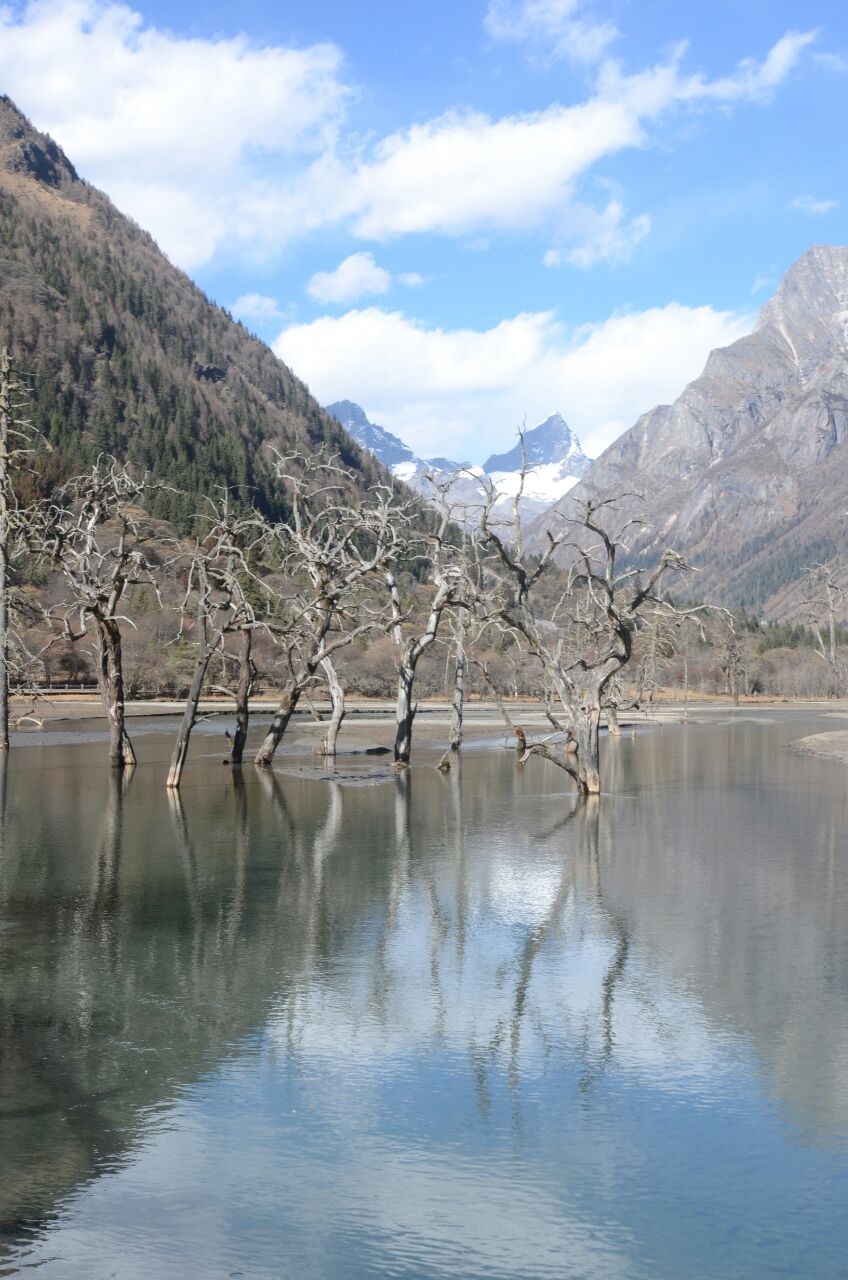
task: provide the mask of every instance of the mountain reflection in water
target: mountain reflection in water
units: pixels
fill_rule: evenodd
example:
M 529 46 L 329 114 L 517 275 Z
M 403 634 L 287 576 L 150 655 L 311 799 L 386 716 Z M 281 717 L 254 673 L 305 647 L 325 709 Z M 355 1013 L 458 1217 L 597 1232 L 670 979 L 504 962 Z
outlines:
M 383 786 L 356 787 L 264 772 L 224 773 L 216 759 L 193 763 L 181 797 L 167 798 L 160 781 L 169 743 L 152 735 L 133 778 L 105 777 L 98 744 L 16 752 L 0 792 L 0 1275 L 36 1267 L 49 1277 L 316 1276 L 834 1277 L 846 1274 L 848 1180 L 848 800 L 840 767 L 789 754 L 783 744 L 821 726 L 789 718 L 662 730 L 606 745 L 606 796 L 579 808 L 561 790 L 562 774 L 538 761 L 520 771 L 511 752 L 472 752 L 445 778 L 426 764 Z

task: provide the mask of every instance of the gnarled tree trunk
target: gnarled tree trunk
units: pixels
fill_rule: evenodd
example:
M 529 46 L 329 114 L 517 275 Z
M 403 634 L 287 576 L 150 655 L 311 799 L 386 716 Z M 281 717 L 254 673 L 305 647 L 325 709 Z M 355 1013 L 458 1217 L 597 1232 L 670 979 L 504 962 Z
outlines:
M 327 733 L 322 742 L 322 755 L 329 757 L 335 757 L 337 748 L 337 741 L 339 732 L 346 713 L 344 690 L 334 666 L 329 658 L 324 658 L 321 664 L 327 678 L 332 705 L 332 713 Z
M 135 766 L 136 756 L 125 727 L 125 699 L 122 666 L 122 653 L 120 629 L 116 619 L 99 617 L 96 621 L 98 638 L 97 669 L 99 686 L 110 730 L 110 763 L 113 768 L 120 769 Z
M 197 717 L 197 710 L 212 651 L 208 641 L 206 615 L 200 608 L 198 618 L 198 652 L 192 681 L 187 699 L 183 717 L 172 754 L 166 786 L 169 790 L 175 790 L 179 788 L 181 777 L 188 751 L 191 733 Z
M 463 637 L 459 635 L 456 641 L 456 652 L 454 670 L 450 746 L 451 750 L 455 751 L 459 750 L 462 744 L 463 730 L 463 718 L 466 668 L 466 655 Z
M 617 709 L 614 703 L 608 703 L 605 709 L 607 727 L 610 735 L 614 737 L 621 737 L 621 731 L 618 719 Z
M 600 762 L 599 739 L 600 706 L 598 701 L 594 701 L 587 706 L 580 708 L 576 717 L 575 730 L 577 743 L 576 766 L 578 791 L 587 795 L 596 795 L 600 793 Z
M 412 696 L 415 674 L 415 666 L 406 661 L 402 661 L 399 668 L 396 719 L 397 726 L 394 750 L 395 764 L 403 767 L 408 766 L 410 760 L 413 723 L 417 708 L 412 704 Z
M 409 764 L 411 752 L 412 729 L 417 707 L 412 704 L 412 693 L 417 665 L 426 650 L 435 642 L 444 611 L 451 601 L 451 588 L 444 580 L 440 582 L 431 606 L 426 628 L 422 635 L 403 641 L 401 624 L 403 616 L 397 582 L 391 569 L 387 568 L 384 576 L 390 592 L 394 637 L 399 650 L 396 719 L 397 726 L 394 753 L 395 767 L 406 768 Z M 447 526 L 447 515 L 442 521 L 442 537 Z
M 297 680 L 293 678 L 286 683 L 279 705 L 267 734 L 255 758 L 255 765 L 262 767 L 270 767 L 279 744 L 297 707 L 304 686 Z
M 236 691 L 236 721 L 231 753 L 231 762 L 235 765 L 241 765 L 249 726 L 249 699 L 254 677 L 254 668 L 251 655 L 253 632 L 248 626 L 241 634 L 241 649 L 239 657 L 239 674 Z

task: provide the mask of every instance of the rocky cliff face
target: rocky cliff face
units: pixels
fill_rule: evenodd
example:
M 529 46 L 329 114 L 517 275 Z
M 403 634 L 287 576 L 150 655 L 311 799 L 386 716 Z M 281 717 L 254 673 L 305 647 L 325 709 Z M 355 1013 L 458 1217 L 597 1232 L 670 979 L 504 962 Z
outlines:
M 808 563 L 848 553 L 848 290 L 848 248 L 816 245 L 790 268 L 773 299 L 764 306 L 754 333 L 710 355 L 704 371 L 674 403 L 650 410 L 591 465 L 573 495 L 629 490 L 638 494 L 647 523 L 641 544 L 655 551 L 671 544 L 701 569 L 698 592 L 772 616 L 791 613 L 798 600 L 798 579 Z M 532 533 L 538 537 L 544 520 Z
M 55 142 L 47 136 L 36 133 L 7 96 L 0 94 L 0 153 L 7 171 L 22 174 L 46 185 L 71 191 L 80 184 L 76 170 Z
M 362 447 L 366 449 L 389 469 L 415 460 L 412 450 L 397 437 L 378 425 L 370 422 L 362 408 L 357 404 L 347 399 L 326 406 L 326 412 L 336 419 L 354 440 Z

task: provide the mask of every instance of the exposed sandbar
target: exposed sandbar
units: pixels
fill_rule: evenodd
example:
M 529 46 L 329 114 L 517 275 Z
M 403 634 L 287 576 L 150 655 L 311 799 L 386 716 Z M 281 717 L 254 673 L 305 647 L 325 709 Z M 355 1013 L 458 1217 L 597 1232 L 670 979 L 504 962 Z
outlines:
M 840 730 L 830 732 L 811 735 L 789 744 L 792 750 L 826 759 L 848 764 L 848 731 Z

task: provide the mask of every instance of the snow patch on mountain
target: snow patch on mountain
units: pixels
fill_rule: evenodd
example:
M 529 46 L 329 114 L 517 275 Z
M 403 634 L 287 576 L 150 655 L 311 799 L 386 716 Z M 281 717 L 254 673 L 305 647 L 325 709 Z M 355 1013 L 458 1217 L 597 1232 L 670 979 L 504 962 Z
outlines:
M 524 485 L 523 498 L 529 502 L 539 503 L 546 507 L 553 504 L 577 484 L 579 476 L 569 473 L 566 463 L 553 462 L 537 466 L 527 472 Z M 505 472 L 491 472 L 489 478 L 504 497 L 512 499 L 518 491 L 520 480 L 520 472 L 513 471 Z
M 508 452 L 491 456 L 482 467 L 441 457 L 420 458 L 401 440 L 383 427 L 370 421 L 360 406 L 350 401 L 339 401 L 326 407 L 356 441 L 379 459 L 396 478 L 427 498 L 433 495 L 433 480 L 437 485 L 454 473 L 462 472 L 451 493 L 458 502 L 473 505 L 483 494 L 482 477 L 487 476 L 500 495 L 496 510 L 509 506 L 519 489 L 522 457 L 520 442 Z M 523 513 L 528 516 L 537 514 L 562 498 L 577 482 L 590 463 L 577 438 L 561 415 L 557 413 L 524 435 L 524 454 L 527 466 L 521 503 Z

